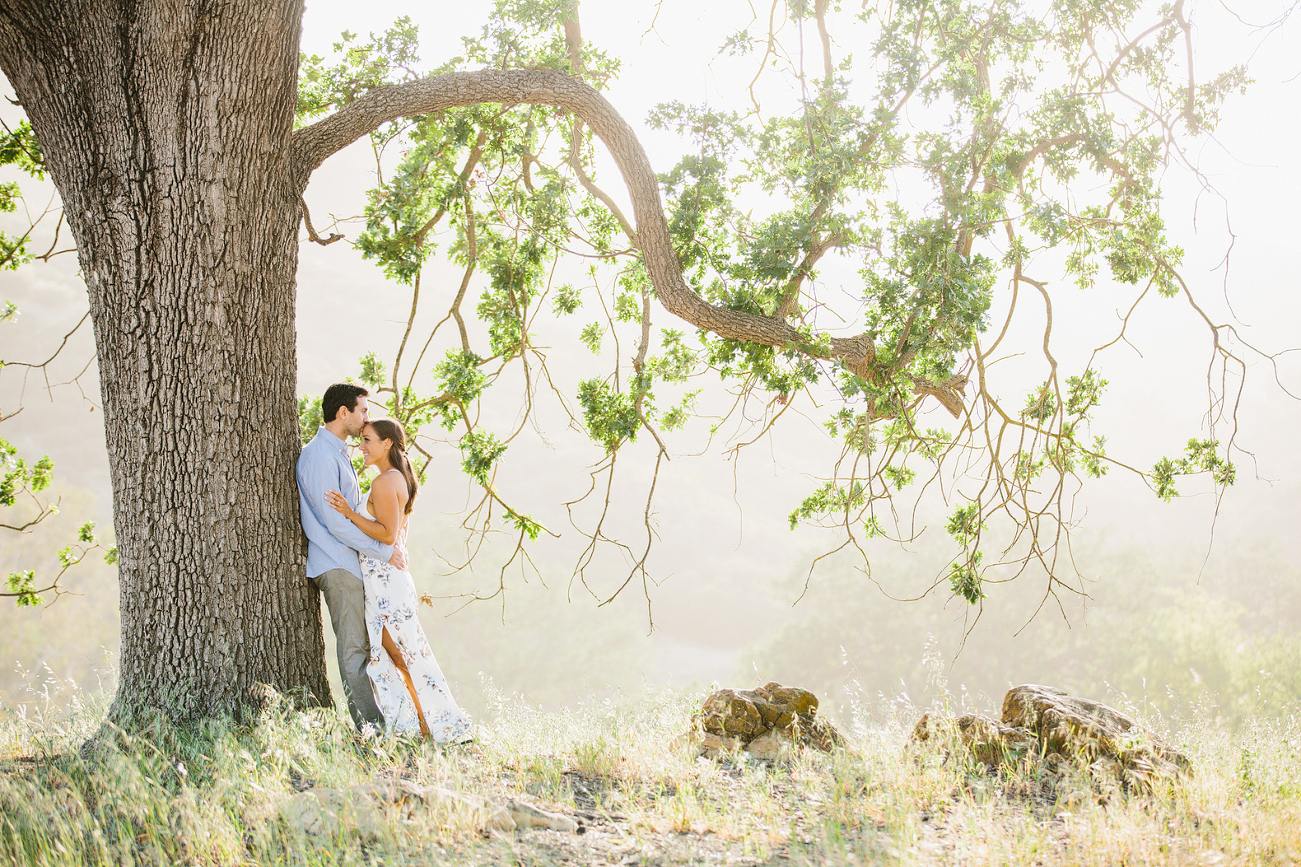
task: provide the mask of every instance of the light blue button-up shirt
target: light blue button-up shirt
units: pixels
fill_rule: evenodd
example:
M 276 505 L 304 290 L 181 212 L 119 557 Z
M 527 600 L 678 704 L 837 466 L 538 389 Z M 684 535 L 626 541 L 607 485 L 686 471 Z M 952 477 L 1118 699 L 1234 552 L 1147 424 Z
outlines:
M 355 472 L 348 456 L 347 444 L 324 427 L 320 427 L 314 439 L 303 448 L 296 466 L 296 478 L 299 490 L 301 524 L 308 540 L 307 576 L 312 579 L 332 569 L 345 569 L 361 580 L 358 551 L 383 562 L 391 558 L 394 546 L 382 544 L 366 535 L 341 513 L 330 507 L 325 498 L 327 491 L 338 490 L 355 510 L 361 511 L 360 490 Z

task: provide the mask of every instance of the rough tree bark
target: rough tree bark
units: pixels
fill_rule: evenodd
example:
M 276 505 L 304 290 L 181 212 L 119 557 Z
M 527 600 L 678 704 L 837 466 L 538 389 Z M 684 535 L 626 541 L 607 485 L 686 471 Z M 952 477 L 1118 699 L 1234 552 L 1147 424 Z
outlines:
M 119 692 L 111 715 L 123 723 L 144 703 L 182 719 L 235 711 L 259 682 L 329 698 L 317 593 L 305 580 L 293 466 L 299 446 L 296 420 L 295 281 L 299 192 L 287 168 L 296 90 L 301 0 L 252 0 L 219 4 L 128 0 L 120 2 L 0 2 L 0 64 L 34 127 L 75 238 L 94 323 L 118 542 L 122 631 Z

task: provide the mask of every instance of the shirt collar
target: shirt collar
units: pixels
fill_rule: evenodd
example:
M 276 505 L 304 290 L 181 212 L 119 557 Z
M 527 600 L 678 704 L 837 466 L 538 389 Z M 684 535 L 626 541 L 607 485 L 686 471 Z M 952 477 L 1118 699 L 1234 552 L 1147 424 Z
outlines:
M 339 438 L 323 426 L 319 426 L 316 438 L 320 439 L 342 454 L 346 456 L 348 452 L 348 446 L 347 441 Z

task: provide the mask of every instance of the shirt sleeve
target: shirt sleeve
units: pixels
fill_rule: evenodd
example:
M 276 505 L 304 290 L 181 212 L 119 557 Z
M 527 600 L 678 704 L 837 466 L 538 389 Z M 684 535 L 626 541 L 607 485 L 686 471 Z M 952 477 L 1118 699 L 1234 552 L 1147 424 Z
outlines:
M 317 450 L 304 456 L 299 482 L 304 494 L 303 501 L 317 519 L 335 539 L 349 547 L 383 562 L 391 558 L 394 546 L 383 544 L 368 536 L 342 514 L 329 506 L 324 495 L 331 490 L 342 490 L 337 463 L 331 456 Z

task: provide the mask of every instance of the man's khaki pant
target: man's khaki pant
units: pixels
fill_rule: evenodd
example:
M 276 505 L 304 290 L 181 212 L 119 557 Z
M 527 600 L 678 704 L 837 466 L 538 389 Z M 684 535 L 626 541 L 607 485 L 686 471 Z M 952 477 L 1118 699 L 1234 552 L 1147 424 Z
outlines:
M 374 700 L 371 683 L 366 670 L 370 649 L 365 620 L 365 606 L 363 584 L 359 578 L 344 569 L 331 569 L 312 579 L 325 598 L 336 640 L 338 662 L 351 717 L 359 730 L 368 722 L 383 728 L 384 720 Z

